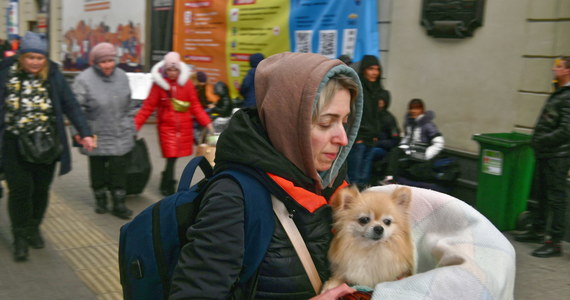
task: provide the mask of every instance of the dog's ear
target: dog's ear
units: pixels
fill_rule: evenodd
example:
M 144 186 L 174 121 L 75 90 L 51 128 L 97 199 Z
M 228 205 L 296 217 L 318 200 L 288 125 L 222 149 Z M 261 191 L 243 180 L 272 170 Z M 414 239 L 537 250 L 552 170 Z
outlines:
M 399 187 L 393 191 L 392 196 L 392 201 L 397 205 L 402 207 L 406 209 L 408 209 L 409 206 L 412 198 L 412 191 L 410 188 L 406 187 Z
M 353 186 L 343 188 L 343 189 L 336 191 L 331 199 L 330 204 L 333 210 L 345 209 L 347 208 L 358 199 L 359 193 L 358 189 L 355 185 L 351 185 Z

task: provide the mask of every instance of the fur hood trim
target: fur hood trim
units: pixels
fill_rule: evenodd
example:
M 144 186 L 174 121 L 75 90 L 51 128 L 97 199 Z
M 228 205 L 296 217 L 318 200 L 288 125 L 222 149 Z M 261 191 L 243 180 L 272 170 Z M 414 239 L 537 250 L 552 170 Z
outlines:
M 154 82 L 155 83 L 168 92 L 170 89 L 170 85 L 167 80 L 163 77 L 161 69 L 164 65 L 164 60 L 161 61 L 154 65 L 151 70 L 151 74 Z M 191 75 L 191 71 L 189 67 L 184 63 L 180 61 L 180 73 L 177 80 L 178 85 L 183 86 L 187 83 Z

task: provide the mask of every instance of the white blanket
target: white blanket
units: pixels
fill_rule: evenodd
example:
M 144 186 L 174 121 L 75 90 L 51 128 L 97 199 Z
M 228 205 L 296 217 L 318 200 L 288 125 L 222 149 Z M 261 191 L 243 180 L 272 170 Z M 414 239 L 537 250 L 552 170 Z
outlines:
M 515 251 L 511 244 L 495 226 L 475 209 L 457 198 L 431 190 L 412 187 L 411 217 L 413 237 L 416 247 L 416 255 L 417 271 L 416 275 L 397 281 L 378 284 L 375 288 L 372 299 L 382 300 L 393 299 L 513 299 L 515 276 Z M 397 185 L 378 186 L 371 189 L 391 193 Z

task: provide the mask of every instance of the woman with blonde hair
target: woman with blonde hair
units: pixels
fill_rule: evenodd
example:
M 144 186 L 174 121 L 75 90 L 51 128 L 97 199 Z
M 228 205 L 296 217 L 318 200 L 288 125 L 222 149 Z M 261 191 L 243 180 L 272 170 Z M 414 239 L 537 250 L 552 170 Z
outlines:
M 14 260 L 19 261 L 26 261 L 28 256 L 28 247 L 43 248 L 44 242 L 40 233 L 40 226 L 47 208 L 49 196 L 49 189 L 53 179 L 56 162 L 60 161 L 59 174 L 63 175 L 71 171 L 71 162 L 64 121 L 64 115 L 79 132 L 79 141 L 88 152 L 94 148 L 94 141 L 81 109 L 63 75 L 59 70 L 57 64 L 47 59 L 47 41 L 44 35 L 28 31 L 22 40 L 19 55 L 0 61 L 0 143 L 1 155 L 0 167 L 4 172 L 9 191 L 8 208 L 14 239 Z M 41 140 L 45 143 L 34 143 Z

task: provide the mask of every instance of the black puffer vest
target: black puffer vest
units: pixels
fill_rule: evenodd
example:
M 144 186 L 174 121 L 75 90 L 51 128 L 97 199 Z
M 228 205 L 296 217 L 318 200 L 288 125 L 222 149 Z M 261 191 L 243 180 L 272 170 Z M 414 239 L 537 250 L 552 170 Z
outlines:
M 312 286 L 297 254 L 279 221 L 276 218 L 276 224 L 274 234 L 266 256 L 260 267 L 257 288 L 257 293 L 255 299 L 307 299 L 315 296 Z M 318 209 L 312 214 L 289 197 L 285 197 L 284 201 L 308 248 L 322 281 L 326 281 L 330 276 L 329 265 L 327 257 L 327 253 L 332 237 L 331 231 L 332 213 L 330 206 L 326 205 Z

